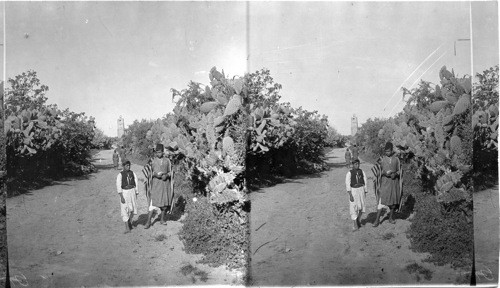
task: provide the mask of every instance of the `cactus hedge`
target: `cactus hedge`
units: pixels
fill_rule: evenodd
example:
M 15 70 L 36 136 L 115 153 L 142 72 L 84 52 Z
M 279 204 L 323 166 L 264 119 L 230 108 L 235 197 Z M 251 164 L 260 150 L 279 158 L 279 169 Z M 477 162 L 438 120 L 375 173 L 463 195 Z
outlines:
M 90 152 L 95 133 L 94 121 L 93 117 L 88 117 L 83 113 L 76 113 L 67 109 L 61 110 L 54 104 L 46 104 L 47 98 L 45 94 L 48 90 L 47 86 L 41 84 L 35 71 L 28 71 L 8 80 L 10 87 L 6 87 L 4 107 L 4 131 L 6 139 L 7 165 L 7 172 L 11 180 L 21 180 L 27 177 L 29 181 L 38 181 L 40 177 L 57 177 L 67 175 L 90 173 L 93 169 Z
M 378 140 L 371 139 L 365 140 L 363 144 L 369 145 L 373 142 L 393 141 L 398 156 L 405 163 L 406 173 L 420 180 L 408 187 L 408 180 L 403 189 L 408 201 L 407 208 L 412 207 L 416 212 L 408 233 L 414 250 L 431 253 L 428 260 L 440 264 L 450 263 L 455 266 L 470 267 L 472 262 L 473 238 L 472 208 L 473 174 L 472 149 L 473 143 L 472 116 L 473 112 L 471 98 L 473 90 L 470 76 L 458 77 L 443 66 L 439 72 L 440 82 L 436 85 L 422 80 L 417 87 L 411 90 L 403 89 L 406 104 L 402 112 L 392 118 L 379 121 L 382 126 L 377 133 L 370 133 Z M 359 132 L 367 132 L 363 124 Z M 363 134 L 356 138 L 363 140 Z M 429 226 L 429 220 L 435 224 Z
M 408 99 L 404 111 L 385 125 L 381 132 L 381 136 L 393 141 L 402 157 L 411 156 L 414 163 L 418 168 L 418 173 L 429 186 L 440 202 L 447 198 L 459 202 L 463 200 L 465 207 L 471 206 L 471 187 L 470 176 L 472 169 L 471 106 L 471 84 L 470 77 L 457 78 L 453 73 L 442 67 L 439 73 L 441 86 L 437 85 L 433 86 L 427 82 L 422 82 L 419 87 L 410 91 L 405 89 L 405 95 Z M 472 215 L 470 209 L 464 208 L 466 216 L 470 219 Z M 454 197 L 448 197 L 452 190 Z

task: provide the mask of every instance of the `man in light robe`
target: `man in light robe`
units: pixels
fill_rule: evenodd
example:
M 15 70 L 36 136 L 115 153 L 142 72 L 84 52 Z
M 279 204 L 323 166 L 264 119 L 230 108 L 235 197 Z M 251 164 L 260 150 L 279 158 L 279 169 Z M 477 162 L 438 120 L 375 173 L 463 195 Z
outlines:
M 347 192 L 349 196 L 350 206 L 350 214 L 353 221 L 353 231 L 358 230 L 361 226 L 360 220 L 363 212 L 365 212 L 365 198 L 367 191 L 367 187 L 366 185 L 367 181 L 366 174 L 359 168 L 360 162 L 359 160 L 353 160 L 353 168 L 346 175 L 345 181 L 346 187 Z
M 133 217 L 133 215 L 137 214 L 137 198 L 138 190 L 137 186 L 138 180 L 136 174 L 130 170 L 130 161 L 125 161 L 123 164 L 123 169 L 117 176 L 116 181 L 116 185 L 117 191 L 120 197 L 121 203 L 120 205 L 121 209 L 121 214 L 123 222 L 125 222 L 125 233 L 129 233 L 132 227 L 131 221 Z

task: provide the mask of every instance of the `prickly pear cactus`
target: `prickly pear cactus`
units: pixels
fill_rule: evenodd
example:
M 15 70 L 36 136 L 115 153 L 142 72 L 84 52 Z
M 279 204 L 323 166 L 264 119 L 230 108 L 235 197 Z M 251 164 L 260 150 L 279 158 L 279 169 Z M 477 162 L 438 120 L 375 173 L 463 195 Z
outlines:
M 234 155 L 235 152 L 234 147 L 234 142 L 232 138 L 228 136 L 227 136 L 223 138 L 223 150 L 225 154 L 230 156 Z
M 209 77 L 211 84 L 202 88 L 199 84 L 191 82 L 185 90 L 179 91 L 172 89 L 173 97 L 176 101 L 173 117 L 158 120 L 147 134 L 147 138 L 153 142 L 177 147 L 185 168 L 189 172 L 186 177 L 203 182 L 202 186 L 206 187 L 212 203 L 219 205 L 245 201 L 245 196 L 242 175 L 244 171 L 244 136 L 234 137 L 237 131 L 246 124 L 245 110 L 243 106 L 243 99 L 241 95 L 245 89 L 245 83 L 239 79 L 226 79 L 225 75 L 214 67 L 210 70 Z
M 461 152 L 462 146 L 462 142 L 459 136 L 453 135 L 450 140 L 450 144 L 451 152 L 455 154 L 460 154 Z
M 250 151 L 254 153 L 265 153 L 272 149 L 277 149 L 283 146 L 290 138 L 294 132 L 294 126 L 296 123 L 293 119 L 294 116 L 292 108 L 287 105 L 282 104 L 276 107 L 256 107 L 250 115 L 252 122 L 249 126 L 250 136 L 251 140 Z
M 412 153 L 414 162 L 419 166 L 420 173 L 428 179 L 438 179 L 434 186 L 435 192 L 441 202 L 467 200 L 468 182 L 463 182 L 462 176 L 470 171 L 471 159 L 470 155 L 463 154 L 471 145 L 470 132 L 467 128 L 471 125 L 470 111 L 471 103 L 471 86 L 470 77 L 457 78 L 453 73 L 442 67 L 439 73 L 442 86 L 436 85 L 434 91 L 428 82 L 422 82 L 419 87 L 410 91 L 404 91 L 411 96 L 404 110 L 404 119 L 414 119 L 414 126 L 419 129 L 409 129 L 406 121 L 392 121 L 392 126 L 396 125 L 398 128 L 384 126 L 384 130 L 392 133 L 392 141 L 399 147 L 403 147 L 402 154 Z
M 230 116 L 237 112 L 242 106 L 242 97 L 236 94 L 235 95 L 234 94 L 229 102 L 228 102 L 224 112 L 224 116 Z
M 11 145 L 18 154 L 22 155 L 32 155 L 37 153 L 37 151 L 45 151 L 49 149 L 58 142 L 62 135 L 64 126 L 66 126 L 57 117 L 59 112 L 55 109 L 47 110 L 24 109 L 17 112 L 18 114 L 13 113 L 10 111 L 6 111 L 7 116 L 4 122 L 4 131 L 7 137 L 7 145 Z
M 201 105 L 200 110 L 203 113 L 208 113 L 217 107 L 220 104 L 217 102 L 206 102 Z
M 462 94 L 459 99 L 457 103 L 455 104 L 453 112 L 453 115 L 459 115 L 465 112 L 471 105 L 470 99 L 470 95 L 466 94 Z
M 447 105 L 450 103 L 447 101 L 435 101 L 437 102 L 433 102 L 430 106 L 430 110 L 435 113 L 439 112 L 442 109 Z

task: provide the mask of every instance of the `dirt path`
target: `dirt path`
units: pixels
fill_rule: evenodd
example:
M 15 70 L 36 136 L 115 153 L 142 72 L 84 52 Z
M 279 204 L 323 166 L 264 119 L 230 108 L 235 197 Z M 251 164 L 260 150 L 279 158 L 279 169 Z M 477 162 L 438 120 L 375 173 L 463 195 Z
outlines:
M 118 171 L 111 167 L 112 150 L 99 152 L 95 164 L 100 170 L 86 179 L 67 181 L 7 200 L 7 229 L 10 277 L 12 287 L 83 287 L 166 285 L 221 284 L 242 284 L 242 272 L 230 272 L 223 267 L 215 268 L 195 263 L 201 256 L 185 254 L 183 246 L 177 235 L 182 225 L 179 221 L 169 221 L 167 226 L 160 225 L 158 221 L 149 231 L 144 229 L 147 211 L 144 193 L 141 186 L 138 201 L 139 210 L 138 215 L 134 217 L 136 227 L 129 234 L 123 235 L 124 225 L 121 219 L 119 207 L 119 198 L 116 192 L 115 181 Z M 201 282 L 200 277 L 192 274 L 183 275 L 179 269 L 188 264 L 208 273 L 208 280 Z M 141 178 L 140 166 L 132 165 L 131 169 Z M 165 237 L 162 241 L 157 241 L 161 237 Z
M 345 177 L 347 170 L 343 164 L 345 149 L 336 149 L 328 154 L 331 170 L 312 177 L 291 179 L 285 183 L 251 193 L 252 208 L 251 219 L 251 275 L 254 285 L 347 285 L 422 284 L 453 283 L 464 271 L 457 271 L 448 266 L 438 266 L 422 261 L 427 255 L 412 252 L 409 248 L 410 242 L 404 232 L 409 228 L 410 222 L 399 218 L 394 226 L 385 220 L 377 229 L 371 226 L 376 214 L 375 196 L 370 188 L 367 197 L 367 211 L 362 218 L 363 228 L 352 233 L 347 194 L 345 188 Z M 407 272 L 406 266 L 415 263 L 432 271 L 432 279 L 426 280 L 423 275 Z M 371 177 L 370 165 L 362 163 L 361 168 Z
M 476 274 L 477 284 L 494 284 L 498 285 L 499 277 L 499 228 L 499 191 L 498 187 L 474 193 L 474 242 L 475 248 Z

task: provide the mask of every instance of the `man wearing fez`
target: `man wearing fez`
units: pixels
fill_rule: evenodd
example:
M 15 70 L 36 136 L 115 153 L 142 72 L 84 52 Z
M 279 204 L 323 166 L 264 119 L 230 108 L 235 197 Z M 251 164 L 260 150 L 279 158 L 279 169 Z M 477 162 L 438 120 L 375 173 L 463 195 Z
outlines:
M 160 224 L 166 225 L 165 216 L 166 211 L 172 203 L 173 199 L 173 193 L 171 185 L 171 181 L 172 169 L 170 161 L 167 157 L 164 157 L 164 146 L 161 144 L 156 144 L 155 155 L 151 162 L 152 170 L 151 200 L 150 204 L 148 218 L 145 229 L 148 229 L 151 225 L 151 220 L 154 209 L 156 207 L 160 208 L 161 212 Z

